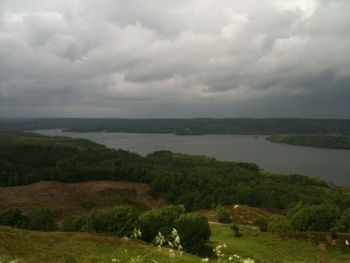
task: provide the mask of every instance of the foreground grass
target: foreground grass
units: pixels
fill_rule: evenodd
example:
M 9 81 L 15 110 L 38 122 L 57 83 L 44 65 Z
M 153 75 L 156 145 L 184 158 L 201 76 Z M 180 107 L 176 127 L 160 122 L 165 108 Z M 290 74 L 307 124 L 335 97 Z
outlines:
M 333 248 L 322 245 L 318 245 L 309 241 L 294 239 L 281 239 L 277 234 L 269 233 L 262 233 L 258 230 L 251 227 L 240 227 L 243 236 L 240 238 L 233 237 L 233 233 L 230 229 L 229 225 L 215 224 L 211 224 L 212 234 L 211 241 L 213 244 L 226 243 L 227 247 L 224 253 L 231 254 L 237 254 L 245 257 L 249 257 L 253 259 L 257 262 L 265 263 L 303 263 L 324 262 L 331 263 L 350 262 L 350 255 L 342 252 Z
M 173 258 L 169 257 L 168 248 L 160 251 L 156 248 L 145 243 L 141 242 L 94 234 L 57 232 L 41 232 L 22 230 L 0 226 L 0 261 L 8 262 L 13 259 L 17 259 L 19 263 L 71 263 L 130 262 L 130 258 L 141 255 L 143 262 L 200 262 L 201 258 L 184 253 Z M 260 263 L 303 263 L 319 263 L 323 262 L 327 263 L 350 262 L 350 255 L 325 245 L 317 245 L 309 241 L 294 239 L 281 239 L 277 234 L 269 233 L 263 233 L 252 227 L 239 226 L 244 236 L 235 239 L 229 225 L 217 224 L 211 224 L 212 234 L 210 245 L 214 246 L 225 243 L 226 247 L 223 252 L 230 255 L 237 254 L 246 258 L 251 258 Z M 208 262 L 217 262 L 214 258 Z
M 138 255 L 144 257 L 142 262 L 169 262 L 170 259 L 167 248 L 160 251 L 154 247 L 151 247 L 147 244 L 130 240 L 126 241 L 118 238 L 100 235 L 80 233 L 50 232 L 52 233 L 21 230 L 5 227 L 0 227 L 0 258 L 7 262 L 13 259 L 17 259 L 21 263 L 73 263 L 78 262 L 89 263 L 112 262 L 128 262 L 129 259 Z M 180 257 L 176 257 L 173 262 L 200 262 L 199 258 L 185 253 Z M 111 260 L 116 259 L 116 261 Z

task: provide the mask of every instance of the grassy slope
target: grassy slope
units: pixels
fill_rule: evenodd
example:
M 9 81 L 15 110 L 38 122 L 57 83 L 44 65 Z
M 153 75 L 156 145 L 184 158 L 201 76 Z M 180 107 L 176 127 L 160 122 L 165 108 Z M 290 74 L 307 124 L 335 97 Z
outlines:
M 20 263 L 42 263 L 85 262 L 89 263 L 106 262 L 111 262 L 114 258 L 120 260 L 119 262 L 125 262 L 125 258 L 130 258 L 134 255 L 147 255 L 144 262 L 153 262 L 153 258 L 159 262 L 168 262 L 169 258 L 168 252 L 165 248 L 160 252 L 156 249 L 144 243 L 133 241 L 127 241 L 117 238 L 108 236 L 80 233 L 51 232 L 51 233 L 21 230 L 5 227 L 0 227 L 0 262 L 2 258 L 7 260 L 18 259 Z M 182 257 L 176 259 L 176 262 L 200 262 L 197 257 L 184 253 Z M 69 261 L 69 258 L 73 258 L 77 261 Z M 124 253 L 127 248 L 128 254 Z
M 141 242 L 129 241 L 125 245 L 125 240 L 113 237 L 101 235 L 81 233 L 67 233 L 61 232 L 49 233 L 21 230 L 5 227 L 0 227 L 0 255 L 7 255 L 8 259 L 18 258 L 21 263 L 35 263 L 40 262 L 44 263 L 53 262 L 73 262 L 66 259 L 73 256 L 78 262 L 111 262 L 112 258 L 117 258 L 124 262 L 126 257 L 130 258 L 134 254 L 142 255 L 149 254 L 146 258 L 145 262 L 150 262 L 154 259 L 160 262 L 169 262 L 169 257 L 165 248 L 160 252 L 153 247 Z M 256 262 L 277 263 L 325 262 L 329 263 L 350 262 L 350 255 L 330 247 L 323 245 L 318 245 L 304 240 L 280 238 L 278 234 L 268 233 L 262 233 L 251 227 L 240 227 L 243 234 L 242 238 L 234 238 L 228 225 L 216 224 L 211 224 L 212 234 L 211 241 L 211 245 L 226 243 L 227 247 L 224 252 L 227 254 L 237 254 L 246 257 L 253 258 Z M 200 258 L 184 253 L 183 257 L 178 256 L 173 262 L 200 262 Z M 126 248 L 128 251 L 128 256 L 123 252 Z
M 254 258 L 256 262 L 277 263 L 297 263 L 306 262 L 304 263 L 323 262 L 331 263 L 350 262 L 350 255 L 330 247 L 323 245 L 317 245 L 311 242 L 295 239 L 281 239 L 277 234 L 269 233 L 262 233 L 253 228 L 245 227 L 241 227 L 241 231 L 244 235 L 240 238 L 234 238 L 232 232 L 228 225 L 211 224 L 212 232 L 211 240 L 215 243 L 221 243 L 225 242 L 227 246 L 226 253 L 229 254 L 237 254 L 246 257 Z

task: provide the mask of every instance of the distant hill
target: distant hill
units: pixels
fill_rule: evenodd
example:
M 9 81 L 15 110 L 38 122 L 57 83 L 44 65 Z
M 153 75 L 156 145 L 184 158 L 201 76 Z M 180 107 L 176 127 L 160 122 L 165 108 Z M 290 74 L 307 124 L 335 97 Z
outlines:
M 15 130 L 19 131 L 41 129 L 62 129 L 70 131 L 88 132 L 93 131 L 118 132 L 145 133 L 173 133 L 182 135 L 219 134 L 262 134 L 307 133 L 313 133 L 318 134 L 327 133 L 350 134 L 350 119 L 310 119 L 288 118 L 268 118 L 264 119 L 244 118 L 228 118 L 222 119 L 206 118 L 184 119 L 128 119 L 106 118 L 22 118 L 13 119 L 9 118 L 7 119 L 0 119 L 0 130 Z

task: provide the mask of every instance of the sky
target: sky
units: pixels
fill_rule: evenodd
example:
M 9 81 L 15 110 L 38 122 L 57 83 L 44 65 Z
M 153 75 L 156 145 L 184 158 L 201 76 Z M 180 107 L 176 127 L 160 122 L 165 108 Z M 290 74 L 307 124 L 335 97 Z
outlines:
M 0 117 L 105 117 L 134 118 L 253 117 L 350 118 L 350 1 L 346 0 L 143 0 L 62 0 L 58 1 L 0 0 Z

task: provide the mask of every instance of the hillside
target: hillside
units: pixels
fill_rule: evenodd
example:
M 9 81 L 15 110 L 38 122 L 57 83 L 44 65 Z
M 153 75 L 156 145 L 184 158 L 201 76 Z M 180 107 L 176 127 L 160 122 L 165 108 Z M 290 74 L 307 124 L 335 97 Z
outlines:
M 150 193 L 151 190 L 149 184 L 118 181 L 92 181 L 79 183 L 43 182 L 43 181 L 28 185 L 9 187 L 0 187 L 0 211 L 7 208 L 15 207 L 19 208 L 24 212 L 28 212 L 34 208 L 46 208 L 54 211 L 58 218 L 65 218 L 65 217 L 89 212 L 92 208 L 96 210 L 104 210 L 112 208 L 119 204 L 134 204 L 139 206 L 152 207 L 157 207 L 164 204 L 164 200 L 160 199 L 155 199 Z
M 137 255 L 144 256 L 144 262 L 154 262 L 153 260 L 160 262 L 170 262 L 167 248 L 160 251 L 153 246 L 143 242 L 108 236 L 104 235 L 80 233 L 52 232 L 41 232 L 15 229 L 7 227 L 0 227 L 0 262 L 8 262 L 12 259 L 17 259 L 21 263 L 60 263 L 101 262 L 110 262 L 114 259 L 119 260 L 115 262 L 126 262 Z M 176 262 L 197 262 L 201 261 L 197 257 L 184 253 L 182 257 L 177 259 Z

